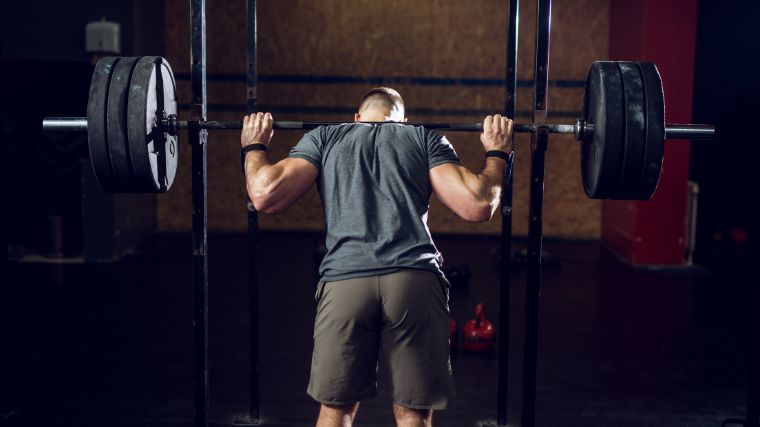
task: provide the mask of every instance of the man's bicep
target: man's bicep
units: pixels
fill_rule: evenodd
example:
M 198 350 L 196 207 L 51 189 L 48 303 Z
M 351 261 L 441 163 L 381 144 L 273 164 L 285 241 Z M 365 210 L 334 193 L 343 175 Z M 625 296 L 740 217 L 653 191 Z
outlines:
M 280 161 L 280 165 L 283 169 L 283 177 L 288 184 L 293 190 L 300 191 L 299 196 L 308 190 L 315 181 L 319 173 L 317 167 L 310 161 L 302 158 L 294 157 L 289 157 Z
M 289 157 L 280 161 L 276 164 L 272 166 L 279 169 L 276 174 L 278 176 L 272 189 L 268 194 L 266 208 L 262 211 L 270 213 L 280 212 L 285 210 L 308 191 L 315 181 L 319 173 L 317 167 L 307 160 L 301 158 Z
M 432 190 L 443 203 L 456 212 L 456 207 L 469 202 L 471 197 L 471 193 L 468 189 L 466 183 L 467 175 L 472 173 L 460 164 L 454 163 L 444 163 L 434 167 L 429 170 L 429 174 Z

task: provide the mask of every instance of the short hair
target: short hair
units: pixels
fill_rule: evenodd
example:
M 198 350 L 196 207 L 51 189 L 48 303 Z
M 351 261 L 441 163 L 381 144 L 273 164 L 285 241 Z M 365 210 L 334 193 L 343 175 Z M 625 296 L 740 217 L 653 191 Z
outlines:
M 376 87 L 369 90 L 362 95 L 359 106 L 359 113 L 360 113 L 370 107 L 380 107 L 392 110 L 396 107 L 403 111 L 404 109 L 404 102 L 399 92 L 394 89 L 387 87 Z

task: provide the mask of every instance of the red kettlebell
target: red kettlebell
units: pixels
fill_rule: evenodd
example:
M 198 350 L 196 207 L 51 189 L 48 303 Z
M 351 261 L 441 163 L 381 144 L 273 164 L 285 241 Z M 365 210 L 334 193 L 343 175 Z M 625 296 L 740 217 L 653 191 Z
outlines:
M 495 330 L 492 323 L 484 318 L 484 303 L 478 303 L 475 308 L 475 313 L 476 317 L 466 322 L 463 328 L 463 348 L 468 351 L 477 352 L 482 352 L 490 350 L 494 347 L 495 341 Z
M 450 350 L 455 350 L 458 346 L 458 330 L 456 322 L 453 318 L 450 318 L 449 327 L 450 336 L 449 337 L 449 342 Z

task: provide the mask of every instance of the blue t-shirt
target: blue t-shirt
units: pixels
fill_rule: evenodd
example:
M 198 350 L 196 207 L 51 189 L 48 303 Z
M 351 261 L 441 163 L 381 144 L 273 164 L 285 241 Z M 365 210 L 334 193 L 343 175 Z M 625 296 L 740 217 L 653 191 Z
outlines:
M 442 256 L 433 243 L 427 224 L 429 201 L 432 191 L 428 170 L 443 163 L 460 163 L 455 151 L 446 138 L 424 128 L 392 123 L 384 124 L 353 123 L 319 127 L 307 133 L 291 151 L 289 156 L 308 160 L 319 170 L 318 187 L 323 203 L 326 226 L 326 253 L 319 270 L 322 280 L 327 282 L 366 276 L 387 274 L 405 268 L 429 270 L 441 276 Z

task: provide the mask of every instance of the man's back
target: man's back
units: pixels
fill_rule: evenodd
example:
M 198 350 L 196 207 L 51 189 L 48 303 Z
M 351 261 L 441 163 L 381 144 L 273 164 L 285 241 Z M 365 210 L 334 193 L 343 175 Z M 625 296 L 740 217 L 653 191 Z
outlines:
M 291 152 L 290 156 L 308 160 L 320 170 L 318 183 L 324 206 L 327 235 L 327 253 L 320 268 L 320 273 L 326 282 L 370 275 L 384 274 L 404 268 L 415 268 L 427 270 L 440 274 L 441 255 L 434 246 L 427 226 L 428 202 L 432 190 L 428 173 L 429 169 L 443 163 L 459 163 L 456 153 L 446 139 L 422 128 L 390 123 L 379 125 L 357 123 L 337 126 L 320 127 L 307 134 Z

